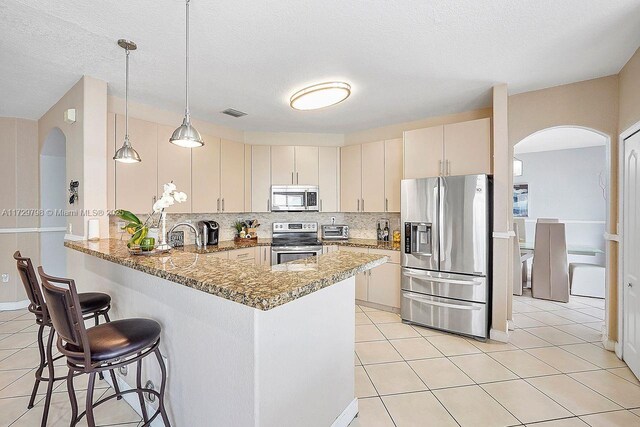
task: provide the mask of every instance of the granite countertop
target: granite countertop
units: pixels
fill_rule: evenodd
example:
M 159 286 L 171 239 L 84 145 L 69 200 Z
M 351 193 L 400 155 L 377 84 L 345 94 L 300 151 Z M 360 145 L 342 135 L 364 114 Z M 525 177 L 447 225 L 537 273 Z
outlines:
M 216 257 L 209 257 L 204 253 L 195 253 L 190 251 L 172 250 L 169 253 L 149 256 L 140 255 L 136 256 L 130 255 L 125 242 L 117 239 L 103 239 L 95 242 L 85 241 L 65 241 L 64 245 L 68 248 L 159 277 L 261 310 L 269 310 L 341 281 L 362 272 L 383 264 L 387 261 L 387 256 L 339 251 L 289 263 L 272 266 L 252 265 L 244 262 L 221 259 Z M 255 242 L 251 246 L 259 245 L 261 241 Z M 242 248 L 234 247 L 226 250 Z
M 241 249 L 250 247 L 263 246 L 272 246 L 272 239 L 268 238 L 259 238 L 256 240 L 245 239 L 236 241 L 235 240 L 221 241 L 216 245 L 207 246 L 206 248 L 198 248 L 194 245 L 187 245 L 185 251 L 204 254 Z M 341 246 L 359 247 L 373 249 L 400 251 L 400 243 L 382 242 L 375 239 L 365 239 L 351 238 L 346 240 L 325 239 L 321 240 L 323 245 L 328 246 L 334 245 Z

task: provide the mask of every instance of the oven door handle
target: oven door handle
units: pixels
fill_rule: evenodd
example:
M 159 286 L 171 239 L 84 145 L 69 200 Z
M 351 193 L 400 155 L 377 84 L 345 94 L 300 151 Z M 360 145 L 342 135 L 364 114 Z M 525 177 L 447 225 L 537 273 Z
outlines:
M 321 252 L 322 250 L 322 246 L 296 246 L 276 247 L 272 246 L 272 251 L 275 252 L 298 252 L 302 251 L 309 252 Z

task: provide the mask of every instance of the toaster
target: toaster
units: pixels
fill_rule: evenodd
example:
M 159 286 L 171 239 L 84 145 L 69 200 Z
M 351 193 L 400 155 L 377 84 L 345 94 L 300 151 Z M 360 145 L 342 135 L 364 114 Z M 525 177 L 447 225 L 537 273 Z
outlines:
M 321 225 L 321 235 L 322 239 L 329 240 L 333 239 L 334 240 L 347 240 L 349 237 L 349 225 L 339 225 L 333 224 L 331 225 Z

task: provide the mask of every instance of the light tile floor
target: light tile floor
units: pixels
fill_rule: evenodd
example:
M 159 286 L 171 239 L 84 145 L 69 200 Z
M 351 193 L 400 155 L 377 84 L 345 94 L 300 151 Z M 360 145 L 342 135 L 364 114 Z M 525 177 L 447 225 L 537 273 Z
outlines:
M 604 300 L 572 297 L 568 305 L 522 297 L 514 297 L 514 319 L 516 326 L 511 343 L 482 342 L 436 331 L 402 324 L 398 316 L 366 307 L 355 307 L 356 335 L 356 389 L 360 412 L 351 427 L 399 426 L 493 426 L 530 425 L 538 427 L 611 426 L 640 426 L 640 383 L 621 360 L 601 346 L 600 336 L 604 315 Z M 41 386 L 35 409 L 26 410 L 33 382 L 34 368 L 37 364 L 36 328 L 30 313 L 22 311 L 0 312 L 0 426 L 29 427 L 39 425 L 45 387 Z M 99 425 L 137 426 L 141 424 L 139 416 L 123 401 L 112 400 L 96 411 Z M 49 426 L 68 426 L 69 406 L 65 384 L 59 383 L 54 391 Z M 96 396 L 111 392 L 106 383 L 99 380 Z M 79 400 L 85 397 L 80 377 L 77 388 Z
M 37 328 L 32 314 L 25 310 L 0 312 L 0 427 L 32 427 L 40 425 L 47 383 L 41 383 L 34 408 L 26 410 L 33 386 L 35 369 L 39 362 L 37 343 Z M 124 400 L 118 401 L 113 399 L 96 408 L 94 415 L 99 426 L 122 426 L 132 427 L 142 425 L 142 420 L 138 415 Z M 65 381 L 56 382 L 47 425 L 56 427 L 69 426 L 71 412 Z M 81 376 L 75 379 L 77 397 L 80 409 L 82 408 L 86 394 L 88 376 Z M 95 400 L 108 393 L 114 392 L 105 381 L 96 380 Z M 56 376 L 66 375 L 66 368 L 62 359 L 56 362 Z M 78 426 L 87 426 L 84 418 Z
M 534 299 L 526 295 L 514 298 L 514 319 L 516 327 L 511 343 L 484 342 L 403 324 L 398 316 L 362 306 L 356 306 L 356 389 L 360 412 L 351 427 L 398 426 L 424 426 L 501 427 L 512 426 L 561 427 L 640 426 L 640 383 L 622 361 L 602 347 L 601 341 L 604 313 L 604 300 L 574 297 L 566 304 Z

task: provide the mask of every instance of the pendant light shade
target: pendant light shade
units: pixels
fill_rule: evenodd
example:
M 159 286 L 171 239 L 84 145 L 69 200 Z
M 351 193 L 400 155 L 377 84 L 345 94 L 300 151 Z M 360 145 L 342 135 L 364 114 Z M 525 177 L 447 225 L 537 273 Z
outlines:
M 178 146 L 188 148 L 194 148 L 203 146 L 204 143 L 200 134 L 192 125 L 191 122 L 189 106 L 189 6 L 190 0 L 186 0 L 186 53 L 185 58 L 186 58 L 185 103 L 185 116 L 182 125 L 177 128 L 173 133 L 169 141 Z
M 113 158 L 115 160 L 122 163 L 136 163 L 141 162 L 140 156 L 132 146 L 129 139 L 128 126 L 128 98 L 129 76 L 129 54 L 131 50 L 136 50 L 137 46 L 134 42 L 123 39 L 118 40 L 118 45 L 126 50 L 126 74 L 125 97 L 125 134 L 123 146 L 117 150 Z

